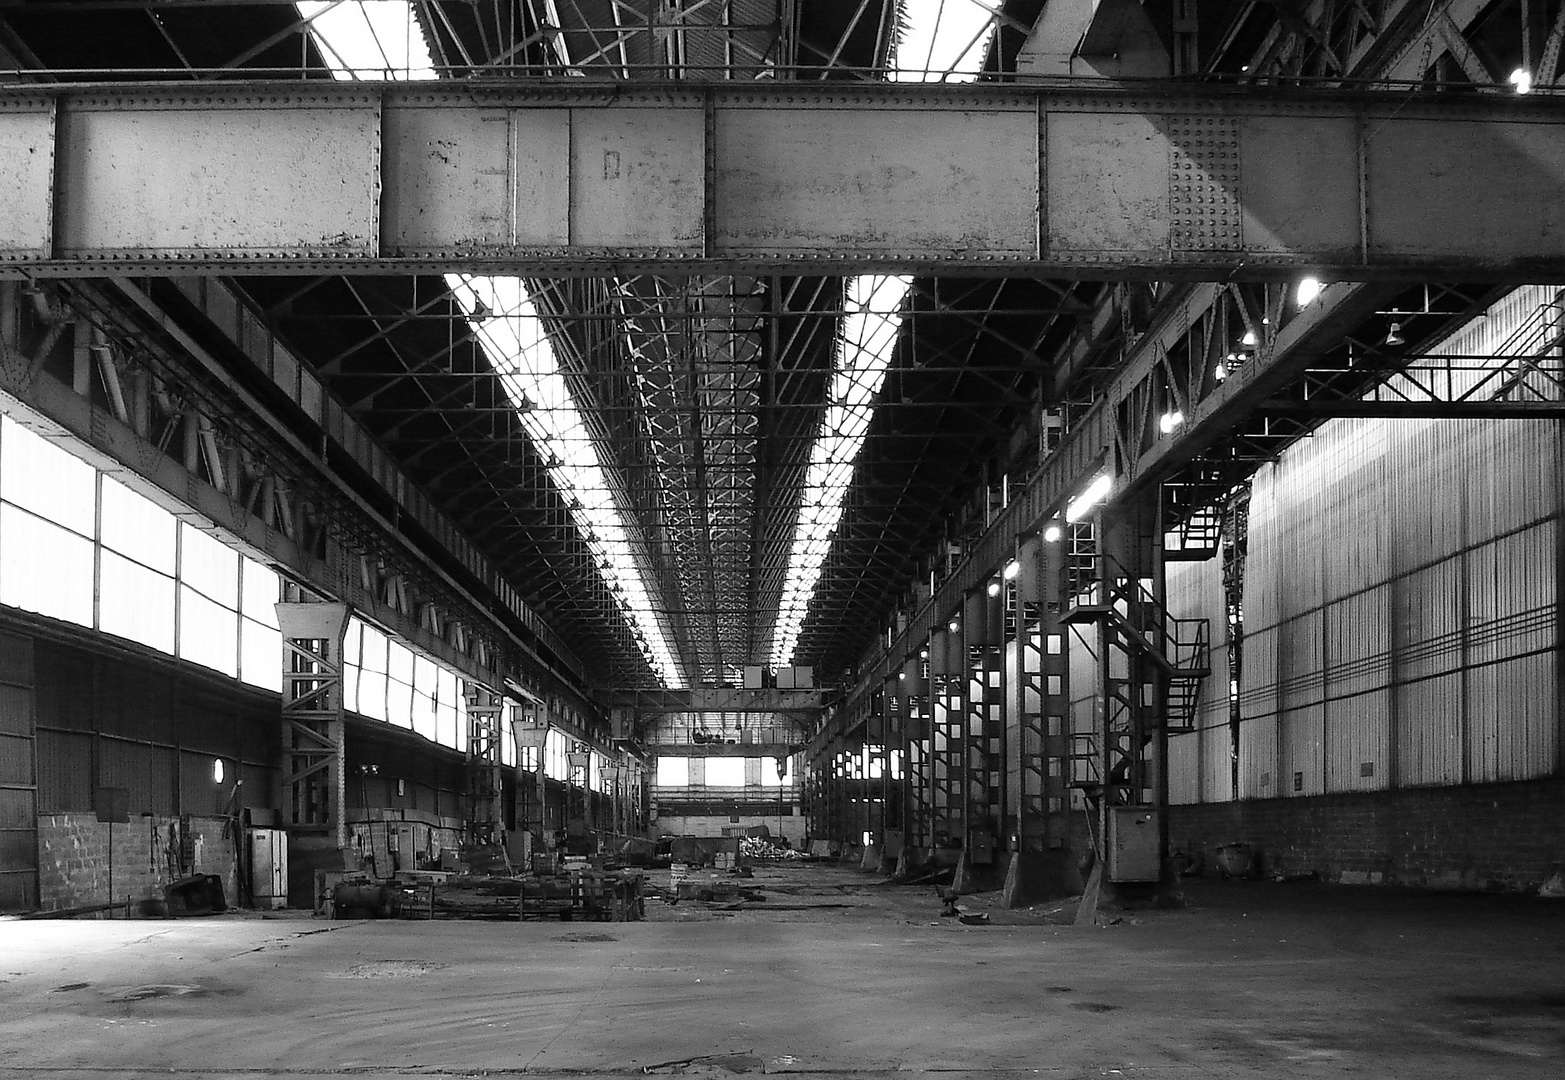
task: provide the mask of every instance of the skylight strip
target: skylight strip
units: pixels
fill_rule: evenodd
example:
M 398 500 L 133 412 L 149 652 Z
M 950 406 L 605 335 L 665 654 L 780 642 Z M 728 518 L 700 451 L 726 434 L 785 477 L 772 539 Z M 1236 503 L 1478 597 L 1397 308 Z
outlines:
M 818 436 L 812 446 L 777 620 L 772 637 L 772 666 L 790 665 L 835 530 L 842 517 L 844 500 L 873 412 L 873 403 L 883 384 L 893 354 L 902 319 L 901 306 L 912 281 L 908 276 L 861 276 L 848 280 L 838 359 L 831 382 L 829 401 Z
M 530 440 L 543 456 L 551 479 L 568 501 L 570 513 L 651 668 L 666 686 L 684 685 L 682 673 L 642 577 L 628 531 L 594 442 L 574 401 L 532 298 L 520 278 L 448 274 L 445 281 L 472 325 Z M 337 78 L 434 78 L 434 64 L 408 0 L 355 0 L 335 6 L 327 0 L 301 0 L 296 7 L 309 24 Z
M 905 0 L 906 29 L 897 44 L 894 68 L 890 74 L 892 81 L 921 82 L 973 82 L 981 68 L 994 32 L 995 9 L 983 0 Z
M 790 665 L 836 529 L 843 515 L 843 502 L 893 353 L 901 323 L 901 308 L 912 280 L 908 277 L 861 276 L 849 280 L 837 362 L 819 436 L 813 444 L 777 620 L 772 637 L 771 665 Z M 892 81 L 968 81 L 976 80 L 994 30 L 995 10 L 982 0 L 905 0 L 906 28 L 898 43 Z

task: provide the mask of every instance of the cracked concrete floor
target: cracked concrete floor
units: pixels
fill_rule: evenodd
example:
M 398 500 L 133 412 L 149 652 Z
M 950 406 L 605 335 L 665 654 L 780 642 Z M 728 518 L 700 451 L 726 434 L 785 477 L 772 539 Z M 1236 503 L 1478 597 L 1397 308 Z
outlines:
M 845 867 L 763 868 L 756 885 L 794 888 L 793 896 L 848 896 L 851 906 L 723 916 L 666 910 L 645 923 L 332 922 L 248 915 L 189 921 L 0 921 L 0 1077 L 135 1078 L 184 1074 L 217 1077 L 607 1075 L 661 1072 L 724 1076 L 745 1072 L 812 1074 L 935 1073 L 994 1077 L 1195 1077 L 1364 1075 L 1445 1078 L 1562 1076 L 1565 1056 L 1565 903 L 1535 900 L 1259 883 L 1193 883 L 1186 910 L 1132 913 L 1115 926 L 1087 929 L 1051 924 L 1046 907 L 979 928 L 942 920 L 928 887 L 888 887 Z

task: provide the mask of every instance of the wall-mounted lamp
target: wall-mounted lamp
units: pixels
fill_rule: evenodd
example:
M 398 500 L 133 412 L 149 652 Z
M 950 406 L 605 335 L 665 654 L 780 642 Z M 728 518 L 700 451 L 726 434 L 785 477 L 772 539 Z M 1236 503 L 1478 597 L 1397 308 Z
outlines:
M 1074 523 L 1087 515 L 1091 509 L 1105 498 L 1112 487 L 1112 477 L 1105 473 L 1095 478 L 1087 488 L 1067 505 L 1065 517 L 1067 521 Z

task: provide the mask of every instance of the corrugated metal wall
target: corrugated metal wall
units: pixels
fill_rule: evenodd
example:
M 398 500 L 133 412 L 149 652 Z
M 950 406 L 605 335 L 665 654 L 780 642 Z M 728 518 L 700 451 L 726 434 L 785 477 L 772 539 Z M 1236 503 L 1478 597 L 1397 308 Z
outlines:
M 37 906 L 38 888 L 36 787 L 33 684 L 33 652 L 31 639 L 0 633 L 0 913 L 29 910 Z
M 132 814 L 216 814 L 228 810 L 236 779 L 246 781 L 234 801 L 237 806 L 267 807 L 273 803 L 272 782 L 279 743 L 277 706 L 274 698 L 236 686 L 220 690 L 158 658 L 138 660 L 47 640 L 35 641 L 38 784 L 38 813 L 92 812 L 96 787 L 126 788 Z M 218 782 L 213 772 L 213 758 L 224 760 L 224 779 Z
M 1557 769 L 1559 725 L 1556 647 L 1560 430 L 1553 420 L 1425 421 L 1336 420 L 1259 471 L 1253 484 L 1244 596 L 1245 660 L 1240 689 L 1240 798 L 1257 798 L 1549 776 Z M 1451 354 L 1486 355 L 1552 313 L 1539 311 L 1553 290 L 1523 289 L 1512 295 L 1444 348 Z M 1200 608 L 1196 569 L 1174 565 L 1169 576 L 1169 601 L 1176 611 Z M 1189 797 L 1188 751 L 1175 759 L 1180 795 Z

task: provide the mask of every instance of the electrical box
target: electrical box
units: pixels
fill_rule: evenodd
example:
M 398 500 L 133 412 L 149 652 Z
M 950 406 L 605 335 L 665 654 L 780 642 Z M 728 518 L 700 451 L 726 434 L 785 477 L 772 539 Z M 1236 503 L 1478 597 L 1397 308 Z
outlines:
M 286 906 L 288 893 L 287 856 L 287 834 L 284 830 L 253 828 L 248 831 L 251 893 L 255 907 L 259 909 L 279 909 Z
M 795 689 L 794 676 L 795 669 L 791 667 L 779 667 L 776 671 L 776 689 Z
M 759 665 L 747 665 L 744 669 L 744 689 L 762 689 L 764 685 L 764 668 Z
M 1107 830 L 1108 880 L 1115 882 L 1154 882 L 1160 878 L 1161 862 L 1160 816 L 1158 811 L 1142 807 L 1114 807 L 1109 809 Z
M 793 684 L 796 689 L 814 689 L 813 670 L 813 665 L 794 666 L 793 671 L 794 680 Z

